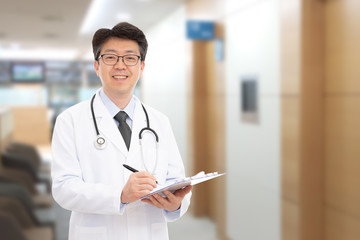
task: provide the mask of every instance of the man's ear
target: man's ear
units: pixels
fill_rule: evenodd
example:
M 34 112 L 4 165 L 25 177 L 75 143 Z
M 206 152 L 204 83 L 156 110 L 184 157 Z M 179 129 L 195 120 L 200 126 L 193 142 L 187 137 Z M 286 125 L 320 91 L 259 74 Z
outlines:
M 98 61 L 94 61 L 94 68 L 96 72 L 97 76 L 99 76 L 99 62 Z
M 145 61 L 141 61 L 141 65 L 139 71 L 140 69 L 140 73 L 139 77 L 141 77 L 144 69 L 145 67 Z

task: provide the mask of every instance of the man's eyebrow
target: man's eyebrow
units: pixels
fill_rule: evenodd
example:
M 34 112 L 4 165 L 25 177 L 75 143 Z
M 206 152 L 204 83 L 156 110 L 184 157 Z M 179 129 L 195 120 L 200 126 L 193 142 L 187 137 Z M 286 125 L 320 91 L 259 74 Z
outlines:
M 109 52 L 114 53 L 115 53 L 119 52 L 114 49 L 107 49 L 103 51 L 107 53 Z M 125 53 L 136 53 L 134 54 L 138 53 L 134 50 L 126 50 Z
M 126 50 L 127 53 L 136 53 L 136 51 L 134 50 Z
M 103 51 L 106 52 L 112 52 L 116 53 L 116 51 L 112 49 L 107 49 Z

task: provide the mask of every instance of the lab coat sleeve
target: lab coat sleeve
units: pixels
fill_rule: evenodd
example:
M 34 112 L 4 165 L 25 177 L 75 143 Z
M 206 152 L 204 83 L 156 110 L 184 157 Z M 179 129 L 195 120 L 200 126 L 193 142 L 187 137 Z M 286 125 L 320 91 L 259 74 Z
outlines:
M 75 139 L 76 139 L 74 125 L 71 115 L 67 112 L 63 112 L 57 119 L 54 130 L 52 142 L 52 180 L 53 178 L 52 190 L 54 199 L 64 208 L 73 211 L 96 214 L 122 214 L 124 211 L 124 207 L 121 207 L 120 198 L 122 188 L 119 184 L 109 185 L 97 183 L 88 183 L 83 181 L 82 173 L 77 154 Z
M 168 166 L 168 174 L 167 181 L 169 181 L 177 179 L 181 179 L 185 178 L 185 171 L 181 156 L 177 146 L 175 138 L 169 121 L 167 119 L 166 129 L 165 133 L 167 134 L 166 141 L 168 151 L 167 152 L 169 161 Z M 185 196 L 181 204 L 181 206 L 178 210 L 171 212 L 164 210 L 163 214 L 168 222 L 172 222 L 178 219 L 185 214 L 188 209 L 190 204 L 191 192 Z

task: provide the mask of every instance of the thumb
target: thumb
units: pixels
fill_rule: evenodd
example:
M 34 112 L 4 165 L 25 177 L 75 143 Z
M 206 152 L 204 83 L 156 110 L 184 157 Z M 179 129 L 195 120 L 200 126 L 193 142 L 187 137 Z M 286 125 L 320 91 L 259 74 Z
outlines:
M 176 197 L 180 197 L 182 198 L 186 195 L 192 190 L 192 186 L 190 185 L 188 186 L 187 186 L 184 188 L 176 191 L 174 194 Z

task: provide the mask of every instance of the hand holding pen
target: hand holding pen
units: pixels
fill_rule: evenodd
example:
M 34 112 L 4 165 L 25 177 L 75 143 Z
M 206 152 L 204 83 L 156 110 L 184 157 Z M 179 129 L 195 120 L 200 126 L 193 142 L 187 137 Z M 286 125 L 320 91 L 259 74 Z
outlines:
M 136 172 L 140 172 L 138 170 L 133 168 L 130 166 L 126 164 L 123 164 L 124 167 L 131 171 L 135 173 Z M 158 184 L 158 181 L 156 181 L 156 184 Z
M 135 174 L 131 174 L 128 180 L 123 189 L 121 196 L 121 202 L 124 203 L 129 203 L 137 200 L 141 197 L 150 193 L 156 186 L 156 180 L 154 176 L 149 173 L 145 171 L 143 171 L 139 172 L 138 170 L 131 167 L 125 164 L 123 164 L 123 166 L 134 173 Z

